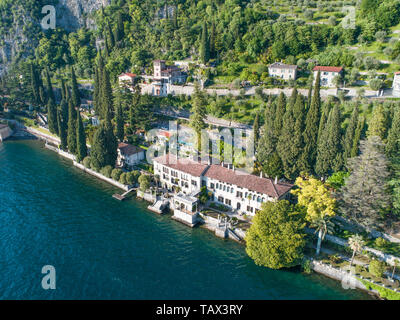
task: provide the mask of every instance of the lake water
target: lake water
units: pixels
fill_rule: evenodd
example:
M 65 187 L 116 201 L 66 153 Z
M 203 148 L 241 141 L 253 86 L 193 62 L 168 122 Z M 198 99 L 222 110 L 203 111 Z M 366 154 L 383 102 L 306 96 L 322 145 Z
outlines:
M 36 141 L 7 141 L 0 144 L 0 299 L 369 299 L 368 294 L 354 290 L 344 290 L 340 283 L 318 275 L 306 275 L 292 271 L 278 271 L 256 266 L 246 254 L 243 246 L 232 241 L 216 238 L 210 231 L 200 228 L 191 229 L 171 219 L 169 215 L 159 216 L 147 210 L 147 203 L 132 200 L 120 202 L 112 198 L 112 194 L 121 191 L 73 167 L 71 162 L 44 148 L 43 143 Z M 56 290 L 43 290 L 41 284 L 43 275 L 41 271 L 44 265 L 53 265 L 56 270 Z

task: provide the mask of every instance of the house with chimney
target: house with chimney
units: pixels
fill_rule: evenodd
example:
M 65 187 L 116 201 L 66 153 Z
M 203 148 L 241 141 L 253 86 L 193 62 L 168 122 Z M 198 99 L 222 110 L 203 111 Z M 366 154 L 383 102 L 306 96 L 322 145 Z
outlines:
M 320 83 L 322 87 L 334 87 L 336 86 L 334 82 L 335 77 L 339 76 L 343 77 L 343 71 L 344 71 L 343 67 L 318 66 L 317 66 L 313 68 L 314 76 L 314 86 L 317 76 L 318 72 L 320 72 Z
M 186 158 L 179 158 L 175 155 L 167 154 L 153 159 L 154 173 L 159 176 L 159 180 L 162 186 L 170 190 L 194 197 L 200 192 L 202 186 L 206 186 L 207 190 L 211 193 L 211 201 L 222 204 L 239 213 L 254 216 L 260 209 L 264 202 L 281 200 L 287 197 L 293 185 L 264 177 L 250 174 L 237 170 L 232 166 L 212 164 L 206 164 Z
M 295 80 L 297 77 L 297 69 L 298 69 L 297 65 L 290 65 L 279 62 L 276 62 L 272 64 L 271 64 L 268 69 L 270 78 L 271 77 L 279 78 L 285 80 Z

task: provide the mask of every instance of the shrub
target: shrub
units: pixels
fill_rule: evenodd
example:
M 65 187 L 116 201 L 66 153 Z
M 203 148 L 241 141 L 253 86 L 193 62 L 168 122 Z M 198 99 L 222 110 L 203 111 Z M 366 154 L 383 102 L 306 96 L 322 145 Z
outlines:
M 125 172 L 121 174 L 119 180 L 120 183 L 126 185 L 127 183 L 127 172 L 126 174 Z
M 355 268 L 356 273 L 358 274 L 362 273 L 365 269 L 360 265 L 356 265 Z
M 377 248 L 383 250 L 387 248 L 389 243 L 388 241 L 380 237 L 376 239 L 374 240 L 376 241 L 374 241 Z
M 113 169 L 111 174 L 111 178 L 116 181 L 119 181 L 120 177 L 122 174 L 123 173 L 121 169 Z
M 134 172 L 128 172 L 126 175 L 126 183 L 129 185 L 133 185 L 136 181 L 135 182 L 135 177 L 133 173 Z
M 91 158 L 88 156 L 83 159 L 83 164 L 86 168 L 90 168 L 91 166 Z
M 149 189 L 150 187 L 150 176 L 142 174 L 139 178 L 138 180 L 140 185 L 140 189 L 141 191 L 145 191 Z
M 111 175 L 113 168 L 109 165 L 104 167 L 100 170 L 100 173 L 108 178 L 112 177 L 111 176 Z
M 379 278 L 381 278 L 383 275 L 386 269 L 385 267 L 385 263 L 377 260 L 372 260 L 369 265 L 369 272 L 373 275 Z

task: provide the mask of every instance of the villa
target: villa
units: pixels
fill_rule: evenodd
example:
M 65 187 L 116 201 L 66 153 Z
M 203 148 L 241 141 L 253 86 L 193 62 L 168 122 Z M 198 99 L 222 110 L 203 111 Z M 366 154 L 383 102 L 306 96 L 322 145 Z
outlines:
M 126 167 L 130 168 L 145 159 L 145 152 L 142 148 L 138 147 L 125 143 L 119 143 L 117 153 L 118 151 L 117 162 L 117 166 L 120 167 Z
M 297 65 L 290 65 L 279 62 L 278 62 L 271 64 L 269 67 L 269 73 L 270 77 L 274 77 L 279 78 L 286 80 L 295 80 L 297 77 Z
M 336 86 L 334 82 L 335 77 L 339 76 L 343 76 L 343 67 L 339 67 L 321 66 L 317 66 L 313 68 L 314 76 L 314 84 L 317 77 L 318 72 L 320 72 L 321 81 L 320 79 L 321 86 L 326 87 L 334 87 Z
M 223 165 L 205 164 L 186 158 L 179 158 L 175 155 L 167 154 L 153 160 L 154 168 L 154 173 L 159 176 L 159 180 L 162 186 L 170 190 L 178 191 L 186 195 L 195 196 L 199 193 L 202 186 L 206 186 L 208 191 L 212 193 L 211 200 L 224 205 L 240 213 L 254 216 L 261 208 L 262 203 L 269 201 L 274 201 L 284 199 L 288 196 L 293 185 L 266 178 L 244 173 L 232 167 L 228 168 Z
M 137 77 L 136 74 L 128 73 L 124 73 L 119 76 L 118 77 L 119 85 L 121 86 L 125 86 L 129 88 L 134 85 L 135 81 Z
M 154 60 L 153 65 L 154 69 L 153 76 L 143 76 L 143 79 L 151 83 L 144 86 L 142 92 L 156 96 L 164 97 L 172 93 L 171 86 L 174 85 L 181 85 L 185 83 L 187 76 L 178 65 L 167 65 L 165 60 Z

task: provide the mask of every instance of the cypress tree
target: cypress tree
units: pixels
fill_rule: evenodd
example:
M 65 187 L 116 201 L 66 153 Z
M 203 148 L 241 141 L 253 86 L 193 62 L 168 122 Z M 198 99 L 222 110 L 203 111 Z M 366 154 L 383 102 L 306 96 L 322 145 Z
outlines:
M 213 22 L 211 27 L 210 42 L 210 57 L 214 59 L 215 57 L 216 59 L 216 55 L 215 40 L 216 36 L 215 23 Z
M 65 89 L 65 82 L 63 78 L 61 78 L 61 100 L 67 100 Z
M 120 10 L 117 15 L 117 24 L 116 33 L 116 37 L 115 37 L 118 42 L 122 40 L 123 40 L 124 36 L 124 25 L 123 20 L 122 13 Z
M 106 148 L 106 135 L 104 123 L 103 122 L 95 132 L 93 138 L 93 143 L 91 147 L 91 163 L 93 167 L 97 170 L 98 170 L 104 167 L 108 164 L 106 160 L 107 149 Z M 115 162 L 114 164 L 111 165 L 115 165 Z
M 71 96 L 74 107 L 80 108 L 81 102 L 80 93 L 79 91 L 75 73 L 74 68 L 73 66 L 71 69 L 71 88 L 72 88 L 71 92 Z
M 388 135 L 386 147 L 386 153 L 389 158 L 393 158 L 398 157 L 400 156 L 400 108 L 398 108 L 395 113 L 391 128 L 390 129 Z
M 52 99 L 54 103 L 56 101 L 55 98 L 51 82 L 50 74 L 48 69 L 46 69 L 46 77 L 47 95 L 48 99 Z
M 57 114 L 57 110 L 53 100 L 51 99 L 49 99 L 47 107 L 47 118 L 49 131 L 54 134 L 56 134 L 58 133 Z
M 36 69 L 36 67 L 34 63 L 32 63 L 31 62 L 30 67 L 31 85 L 32 91 L 34 98 L 34 102 L 38 104 L 41 104 L 42 102 L 40 96 L 40 84 L 39 75 Z
M 209 38 L 208 34 L 207 25 L 205 21 L 203 24 L 202 34 L 201 36 L 200 55 L 201 61 L 204 65 L 205 64 L 209 61 L 210 55 L 210 51 Z
M 62 119 L 62 112 L 61 110 L 57 110 L 57 118 L 59 133 L 58 131 L 58 136 L 59 136 L 61 141 L 60 146 L 61 149 L 65 151 L 66 151 L 68 146 L 67 143 L 67 138 L 66 121 L 65 123 Z
M 367 133 L 368 137 L 375 136 L 376 136 L 380 137 L 382 141 L 385 141 L 387 132 L 388 122 L 387 115 L 385 110 L 382 104 L 381 104 L 374 108 L 374 109 L 372 113 L 372 116 L 368 124 L 368 129 Z
M 292 145 L 291 146 L 293 155 L 296 160 L 293 170 L 293 175 L 298 176 L 300 172 L 302 167 L 301 162 L 301 157 L 304 146 L 303 134 L 305 125 L 305 109 L 304 100 L 301 95 L 297 95 L 296 104 L 295 104 L 293 113 L 294 113 L 295 124 L 294 129 Z
M 109 38 L 110 49 L 114 48 L 115 46 L 115 41 L 113 33 L 109 21 L 107 23 L 108 36 Z M 111 50 L 110 51 L 111 53 Z
M 259 138 L 259 129 L 260 131 L 259 124 L 259 114 L 257 111 L 253 125 L 254 139 L 255 146 L 259 145 L 258 144 Z
M 348 125 L 346 129 L 343 146 L 344 152 L 344 159 L 345 161 L 351 156 L 351 152 L 353 147 L 353 143 L 358 124 L 359 120 L 359 115 L 358 106 L 356 106 L 353 111 Z
M 77 133 L 76 126 L 76 119 L 77 121 L 76 111 L 71 100 L 69 100 L 68 107 L 69 107 L 68 124 L 68 133 L 67 140 L 69 152 L 73 154 L 76 154 L 77 150 L 77 142 L 76 131 Z
M 296 160 L 295 156 L 291 147 L 293 142 L 293 136 L 295 125 L 295 120 L 293 114 L 293 104 L 288 104 L 283 120 L 282 129 L 278 139 L 277 150 L 282 162 L 285 177 L 290 180 L 295 178 L 294 171 Z
M 305 167 L 303 170 L 310 172 L 315 165 L 317 150 L 317 145 L 318 133 L 320 117 L 321 106 L 320 89 L 320 72 L 318 72 L 315 85 L 314 92 L 309 110 L 308 110 L 305 124 L 304 139 L 304 150 L 303 154 Z
M 322 176 L 341 170 L 343 164 L 342 160 L 341 139 L 342 141 L 341 132 L 341 118 L 339 106 L 336 104 L 329 114 L 328 120 L 323 131 L 320 141 L 319 141 L 317 158 L 316 167 L 315 169 L 316 173 Z
M 111 122 L 111 117 L 110 113 L 106 113 L 106 119 L 104 120 L 105 132 L 105 140 L 106 146 L 105 144 L 106 156 L 105 154 L 106 165 L 108 165 L 115 166 L 115 163 L 117 158 L 117 154 L 118 142 L 114 134 L 113 126 Z
M 122 142 L 124 139 L 124 122 L 122 106 L 119 104 L 117 108 L 116 114 L 115 117 L 116 128 L 115 129 L 115 134 L 118 140 Z
M 274 118 L 274 134 L 277 140 L 279 138 L 281 130 L 282 130 L 283 118 L 285 114 L 286 110 L 286 97 L 282 91 L 277 100 Z
M 87 155 L 86 137 L 84 128 L 81 116 L 79 111 L 77 114 L 77 130 L 76 134 L 77 138 L 77 145 L 76 156 L 77 162 L 81 162 Z
M 102 80 L 100 92 L 101 108 L 101 112 L 103 119 L 106 119 L 108 113 L 110 114 L 110 118 L 111 120 L 113 109 L 113 102 L 112 89 L 111 85 L 108 71 L 104 67 L 103 69 Z
M 362 135 L 364 130 L 365 124 L 365 119 L 363 116 L 358 123 L 357 129 L 356 129 L 354 137 L 353 144 L 350 157 L 352 158 L 358 156 L 359 152 L 359 146 Z
M 61 119 L 66 127 L 66 126 L 68 122 L 68 113 L 69 115 L 68 103 L 63 99 L 60 104 L 61 115 Z

